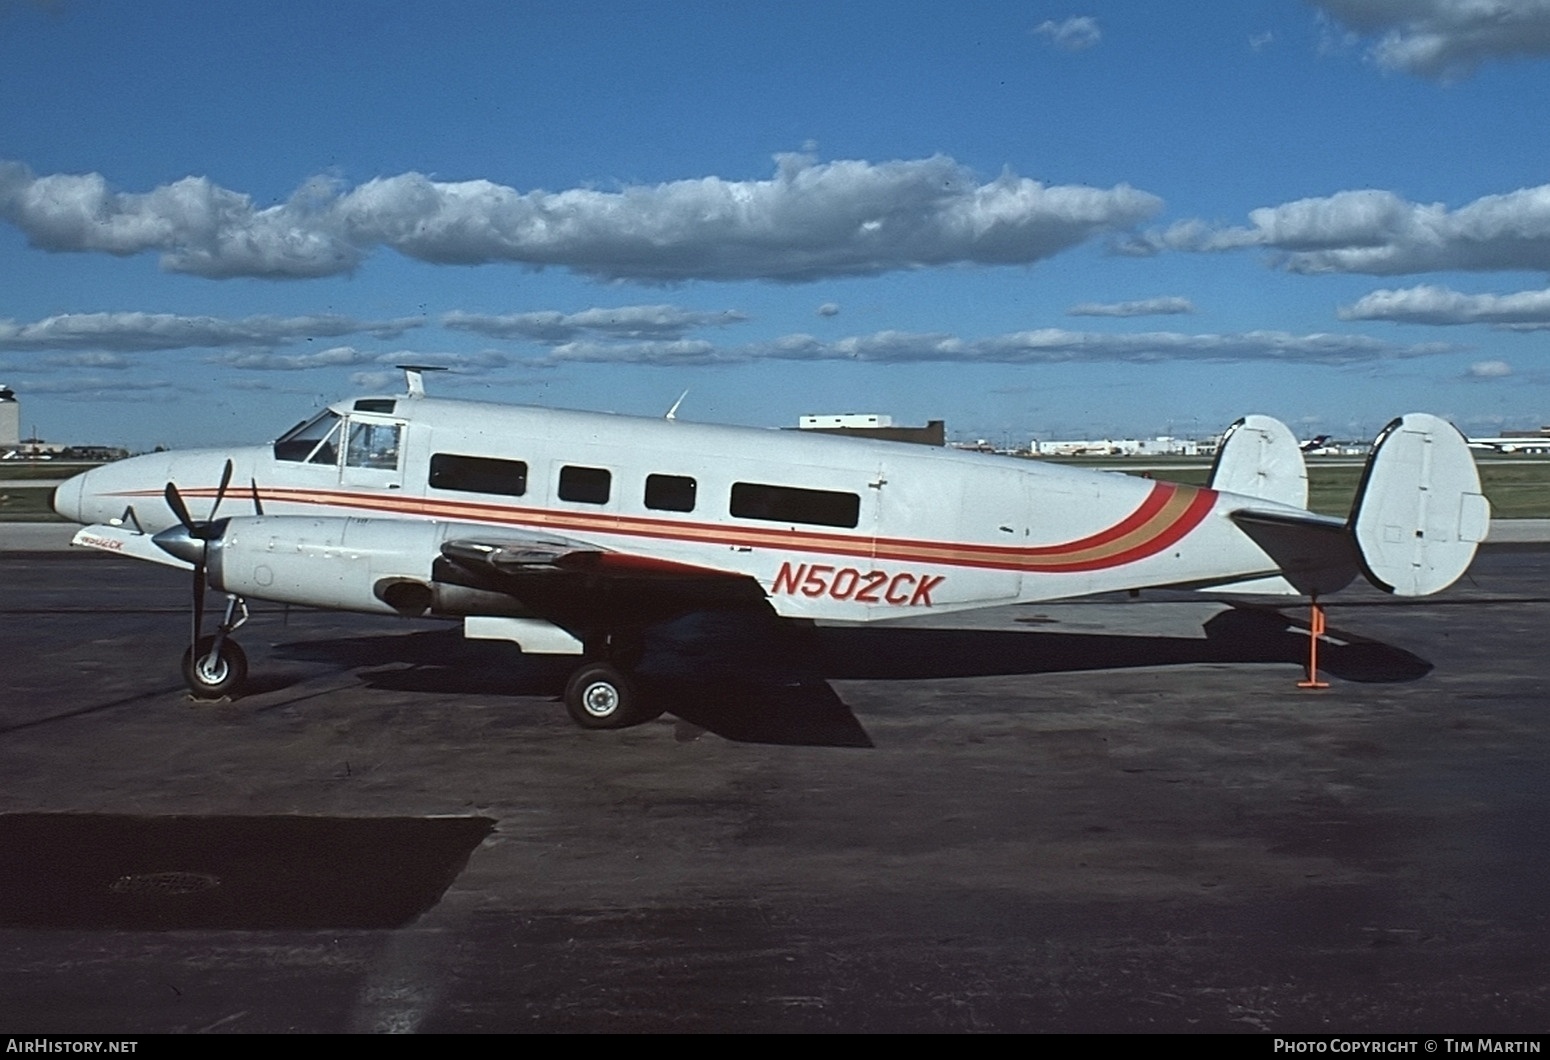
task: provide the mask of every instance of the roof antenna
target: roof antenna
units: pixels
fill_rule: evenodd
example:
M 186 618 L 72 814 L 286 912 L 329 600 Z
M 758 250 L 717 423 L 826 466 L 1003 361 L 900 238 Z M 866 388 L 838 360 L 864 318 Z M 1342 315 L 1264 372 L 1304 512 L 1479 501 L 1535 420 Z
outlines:
M 665 419 L 669 421 L 675 420 L 678 409 L 689 393 L 687 388 L 673 404 L 666 414 Z
M 423 377 L 423 373 L 427 372 L 448 370 L 446 366 L 412 365 L 405 364 L 395 366 L 406 373 L 407 389 L 408 396 L 412 398 L 420 398 L 426 395 Z

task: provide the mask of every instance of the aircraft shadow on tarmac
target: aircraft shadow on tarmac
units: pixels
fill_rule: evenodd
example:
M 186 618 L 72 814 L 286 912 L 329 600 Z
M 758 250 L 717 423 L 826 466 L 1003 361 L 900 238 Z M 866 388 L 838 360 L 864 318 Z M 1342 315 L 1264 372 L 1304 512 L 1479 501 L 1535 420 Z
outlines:
M 147 816 L 100 814 L 0 814 L 0 848 L 8 852 L 0 869 L 0 927 L 101 930 L 256 929 L 368 929 L 400 927 L 436 904 L 496 823 L 487 817 L 353 818 L 295 816 Z
M 777 627 L 762 616 L 707 613 L 688 616 L 652 630 L 637 678 L 645 693 L 663 699 L 679 719 L 729 739 L 761 743 L 864 747 L 873 745 L 856 717 L 832 690 L 829 680 L 907 680 L 1037 674 L 1224 663 L 1304 663 L 1307 652 L 1306 627 L 1270 607 L 1230 607 L 1203 624 L 1204 638 L 1064 632 L 887 627 Z M 356 670 L 367 687 L 405 691 L 526 697 L 559 696 L 575 661 L 569 657 L 526 656 L 504 644 L 463 640 L 456 629 L 395 635 L 295 641 L 275 646 L 280 658 L 313 661 Z M 1414 681 L 1433 669 L 1430 663 L 1403 649 L 1331 628 L 1320 646 L 1320 671 L 1353 683 Z

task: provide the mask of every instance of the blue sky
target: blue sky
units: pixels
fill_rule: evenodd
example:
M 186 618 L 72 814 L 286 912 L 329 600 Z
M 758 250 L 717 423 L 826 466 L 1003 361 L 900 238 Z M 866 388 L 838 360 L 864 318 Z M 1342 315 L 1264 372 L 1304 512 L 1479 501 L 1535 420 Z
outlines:
M 1550 89 L 1550 0 L 1223 0 L 1187 5 L 1138 0 L 1080 3 L 467 3 L 0 1 L 0 380 L 21 395 L 25 428 L 59 442 L 184 446 L 267 441 L 324 401 L 401 387 L 395 362 L 451 365 L 430 384 L 436 393 L 660 416 L 687 389 L 680 418 L 776 427 L 807 413 L 884 412 L 906 423 L 944 417 L 954 438 L 1215 432 L 1249 411 L 1282 417 L 1300 434 L 1370 435 L 1403 410 L 1436 411 L 1475 435 L 1550 421 L 1550 141 L 1538 116 Z

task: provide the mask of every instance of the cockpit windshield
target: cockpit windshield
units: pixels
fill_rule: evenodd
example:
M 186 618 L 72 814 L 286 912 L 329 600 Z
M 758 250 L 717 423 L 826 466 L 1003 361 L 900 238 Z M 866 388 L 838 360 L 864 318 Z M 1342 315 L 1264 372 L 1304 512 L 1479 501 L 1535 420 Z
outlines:
M 342 418 L 328 409 L 310 420 L 298 425 L 279 438 L 273 445 L 275 459 L 324 465 L 335 465 L 338 461 L 338 436 Z

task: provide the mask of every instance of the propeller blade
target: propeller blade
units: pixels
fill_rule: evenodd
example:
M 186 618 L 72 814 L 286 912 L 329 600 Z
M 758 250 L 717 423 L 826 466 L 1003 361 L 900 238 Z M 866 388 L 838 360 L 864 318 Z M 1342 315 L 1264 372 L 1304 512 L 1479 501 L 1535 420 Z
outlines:
M 256 482 L 256 478 L 250 478 L 251 494 L 256 515 L 261 516 L 264 514 L 260 500 L 259 491 Z
M 168 481 L 164 491 L 164 497 L 168 506 L 179 521 L 191 534 L 195 533 L 195 526 L 188 509 L 174 483 Z
M 207 524 L 213 524 L 216 518 L 217 511 L 224 497 L 233 475 L 233 462 L 228 458 L 224 465 L 214 502 L 207 520 Z

